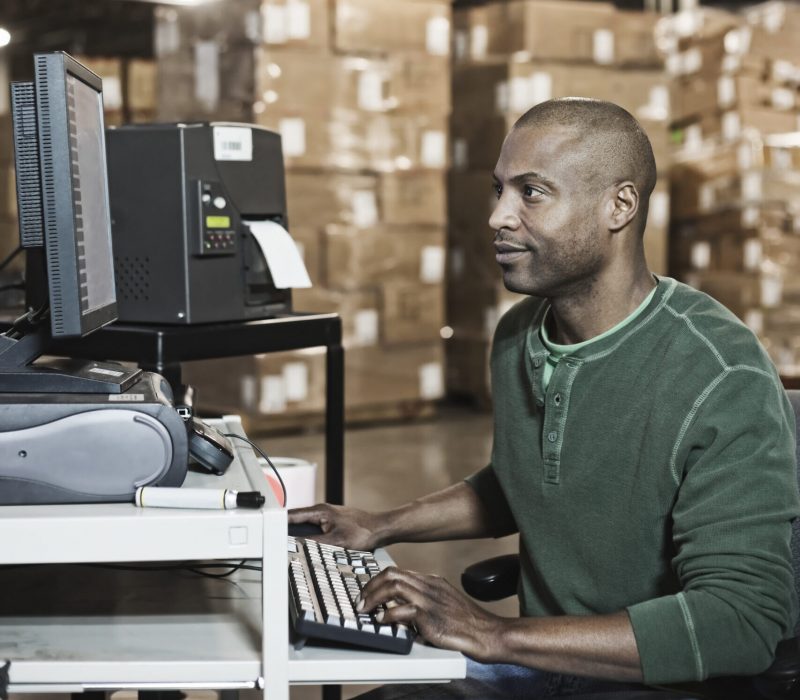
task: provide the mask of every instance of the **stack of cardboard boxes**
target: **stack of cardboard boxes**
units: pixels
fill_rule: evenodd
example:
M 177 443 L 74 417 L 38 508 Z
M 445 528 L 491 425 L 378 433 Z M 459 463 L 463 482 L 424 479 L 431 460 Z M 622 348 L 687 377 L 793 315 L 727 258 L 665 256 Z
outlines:
M 800 272 L 800 248 L 797 243 L 800 226 L 800 158 L 798 92 L 800 81 L 800 7 L 792 3 L 768 2 L 737 16 L 698 10 L 683 20 L 687 31 L 681 38 L 685 56 L 702 56 L 702 64 L 696 59 L 689 60 L 695 74 L 681 79 L 701 85 L 694 94 L 705 93 L 691 117 L 675 124 L 675 141 L 679 144 L 672 170 L 673 228 L 671 238 L 671 269 L 675 276 L 715 297 L 734 312 L 757 333 L 782 374 L 790 376 L 800 373 L 800 286 L 796 281 Z
M 504 137 L 518 117 L 531 107 L 550 98 L 573 96 L 593 97 L 617 102 L 639 119 L 652 141 L 660 174 L 659 183 L 651 201 L 645 247 L 652 270 L 666 273 L 669 200 L 667 173 L 669 162 L 668 128 L 671 118 L 671 83 L 663 68 L 663 57 L 655 43 L 656 14 L 620 11 L 612 3 L 565 0 L 511 0 L 455 10 L 454 23 L 453 113 L 452 123 L 453 165 L 449 180 L 448 290 L 447 319 L 453 335 L 446 343 L 448 364 L 447 385 L 451 393 L 462 394 L 481 403 L 488 401 L 487 362 L 492 333 L 500 315 L 520 297 L 505 291 L 494 257 L 488 220 L 495 202 L 491 177 Z
M 281 133 L 286 172 L 289 230 L 302 251 L 314 288 L 294 291 L 294 309 L 340 313 L 344 330 L 347 413 L 350 421 L 421 413 L 444 394 L 444 363 L 441 330 L 444 325 L 444 287 L 448 121 L 450 110 L 450 3 L 445 0 L 407 0 L 399 4 L 373 0 L 239 0 L 194 8 L 159 10 L 157 26 L 161 119 L 225 119 L 252 122 Z M 244 410 L 267 426 L 319 420 L 324 406 L 324 353 L 311 351 L 189 366 L 188 377 L 198 389 L 199 402 L 210 408 Z

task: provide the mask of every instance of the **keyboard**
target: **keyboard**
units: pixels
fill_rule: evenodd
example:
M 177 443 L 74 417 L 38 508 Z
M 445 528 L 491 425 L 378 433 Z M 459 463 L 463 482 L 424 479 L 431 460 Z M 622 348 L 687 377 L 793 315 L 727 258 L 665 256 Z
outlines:
M 372 553 L 319 543 L 312 539 L 288 536 L 289 618 L 295 634 L 294 647 L 299 650 L 309 638 L 401 654 L 409 654 L 414 640 L 414 632 L 405 624 L 380 624 L 374 617 L 382 606 L 371 613 L 358 613 L 355 609 L 356 600 L 365 583 L 380 572 L 380 567 Z

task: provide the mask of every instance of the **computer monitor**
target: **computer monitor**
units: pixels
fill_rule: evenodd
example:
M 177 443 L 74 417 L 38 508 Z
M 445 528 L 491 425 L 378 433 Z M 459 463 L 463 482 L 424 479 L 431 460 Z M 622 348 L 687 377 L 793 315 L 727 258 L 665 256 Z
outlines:
M 0 391 L 37 392 L 119 393 L 135 381 L 140 371 L 93 362 L 59 361 L 33 364 L 35 359 L 51 348 L 53 339 L 82 337 L 117 319 L 110 219 L 101 79 L 62 51 L 34 55 L 34 81 L 11 84 L 11 99 L 21 246 L 27 250 L 26 294 L 28 310 L 0 339 Z

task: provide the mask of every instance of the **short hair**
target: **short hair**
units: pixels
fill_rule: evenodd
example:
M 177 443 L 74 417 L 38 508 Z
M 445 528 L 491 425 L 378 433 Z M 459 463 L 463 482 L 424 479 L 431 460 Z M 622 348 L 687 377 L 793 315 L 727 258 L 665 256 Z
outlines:
M 616 181 L 631 180 L 636 186 L 640 196 L 640 207 L 645 219 L 649 200 L 657 179 L 656 163 L 650 141 L 640 124 L 628 111 L 611 102 L 581 97 L 569 97 L 545 101 L 531 108 L 515 122 L 513 129 L 560 126 L 570 128 L 585 145 L 590 156 L 603 165 L 597 172 L 607 174 L 609 179 L 602 184 L 609 185 Z

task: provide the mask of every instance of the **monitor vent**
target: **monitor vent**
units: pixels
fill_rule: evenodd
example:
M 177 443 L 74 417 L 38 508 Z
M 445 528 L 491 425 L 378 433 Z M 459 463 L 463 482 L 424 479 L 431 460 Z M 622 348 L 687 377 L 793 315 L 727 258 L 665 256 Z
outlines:
M 151 299 L 150 256 L 141 257 L 137 256 L 115 256 L 115 278 L 117 289 L 117 297 L 119 302 L 149 302 Z
M 39 154 L 36 118 L 35 92 L 33 83 L 12 83 L 11 92 L 15 154 L 15 162 L 19 218 L 20 242 L 24 248 L 39 247 L 43 245 L 42 201 L 39 165 Z
M 64 301 L 62 295 L 62 282 L 59 262 L 57 213 L 55 189 L 55 168 L 53 146 L 53 135 L 51 131 L 51 116 L 50 92 L 48 82 L 48 61 L 46 55 L 37 55 L 36 60 L 36 95 L 38 102 L 38 121 L 44 219 L 44 232 L 46 239 L 46 251 L 49 283 L 51 316 L 51 328 L 53 335 L 64 334 Z

